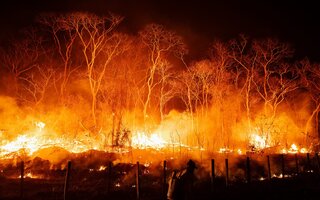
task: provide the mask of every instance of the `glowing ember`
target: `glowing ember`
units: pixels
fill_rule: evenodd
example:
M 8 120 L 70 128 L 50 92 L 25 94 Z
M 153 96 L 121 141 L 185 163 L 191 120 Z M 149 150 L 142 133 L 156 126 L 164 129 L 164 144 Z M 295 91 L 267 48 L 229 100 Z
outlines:
M 242 150 L 240 149 L 238 149 L 237 152 L 239 155 L 242 155 Z
M 233 151 L 231 150 L 230 149 L 226 147 L 223 147 L 219 149 L 219 153 L 230 153 Z
M 42 176 L 38 176 L 33 174 L 30 172 L 29 172 L 25 174 L 24 177 L 25 178 L 38 179 L 42 179 L 43 177 Z M 21 175 L 19 175 L 18 177 L 20 180 L 21 176 Z
M 99 167 L 98 171 L 102 171 L 106 170 L 107 167 L 105 166 L 100 166 L 100 169 Z
M 218 152 L 221 153 L 235 153 L 241 155 L 242 154 L 242 150 L 241 149 L 233 150 L 226 147 L 221 147 L 223 148 L 220 148 Z

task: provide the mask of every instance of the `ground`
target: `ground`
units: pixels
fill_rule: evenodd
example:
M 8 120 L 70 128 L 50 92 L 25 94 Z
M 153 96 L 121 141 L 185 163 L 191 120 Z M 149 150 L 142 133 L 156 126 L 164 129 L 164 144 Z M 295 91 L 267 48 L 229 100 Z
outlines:
M 230 161 L 233 160 L 229 165 L 229 177 L 227 186 L 224 171 L 225 159 L 215 159 L 215 175 L 213 185 L 211 182 L 209 164 L 211 160 L 203 160 L 201 163 L 197 161 L 198 169 L 196 169 L 196 174 L 198 178 L 195 184 L 192 199 L 202 200 L 213 199 L 226 200 L 245 199 L 249 200 L 280 199 L 319 199 L 320 193 L 320 172 L 318 163 L 316 159 L 311 159 L 310 162 L 306 162 L 305 155 L 300 156 L 298 160 L 298 168 L 296 168 L 294 157 L 286 156 L 284 166 L 281 162 L 282 157 L 274 154 L 271 159 L 272 163 L 271 167 L 273 175 L 269 181 L 267 174 L 266 165 L 261 162 L 265 157 L 261 157 L 261 159 L 251 157 L 250 166 L 250 181 L 248 181 L 246 171 L 246 155 L 236 159 L 228 157 Z M 111 199 L 120 200 L 137 199 L 136 180 L 137 167 L 136 163 L 129 163 L 113 162 L 110 172 L 108 168 L 100 168 L 100 162 L 82 163 L 89 158 L 78 157 L 71 161 L 73 164 L 70 172 L 66 199 L 89 200 Z M 25 164 L 25 174 L 29 176 L 23 180 L 23 200 L 60 200 L 64 199 L 64 190 L 66 173 L 66 169 L 59 166 L 53 166 L 46 160 L 37 158 Z M 139 196 L 141 200 L 164 200 L 165 196 L 167 184 L 164 184 L 164 178 L 163 161 L 146 164 L 139 164 L 140 173 L 139 178 L 140 187 Z M 19 178 L 20 170 L 19 165 L 6 165 L 2 164 L 0 176 L 0 200 L 11 200 L 20 199 L 21 191 L 21 179 Z M 177 167 L 174 160 L 167 161 L 166 179 L 167 181 L 171 171 Z M 286 177 L 279 176 L 281 170 L 285 170 Z

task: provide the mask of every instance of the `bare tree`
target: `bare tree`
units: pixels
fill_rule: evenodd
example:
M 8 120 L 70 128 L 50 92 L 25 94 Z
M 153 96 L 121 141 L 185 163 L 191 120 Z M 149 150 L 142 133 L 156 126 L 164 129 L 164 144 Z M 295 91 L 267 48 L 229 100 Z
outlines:
M 249 129 L 251 129 L 251 105 L 253 85 L 253 80 L 254 68 L 256 60 L 255 59 L 255 55 L 250 55 L 250 53 L 248 49 L 249 47 L 248 43 L 248 39 L 245 35 L 240 35 L 240 38 L 237 40 L 231 40 L 230 42 L 230 46 L 231 50 L 230 53 L 230 57 L 234 60 L 233 69 L 233 74 L 234 72 L 236 78 L 236 82 L 235 83 L 237 88 L 240 88 L 240 94 L 243 95 L 244 99 L 247 119 Z
M 286 95 L 291 92 L 298 89 L 299 77 L 293 65 L 288 64 L 288 60 L 293 52 L 289 46 L 274 39 L 270 39 L 250 41 L 245 36 L 241 36 L 239 40 L 234 40 L 230 43 L 232 51 L 230 55 L 234 61 L 233 70 L 234 68 L 234 74 L 238 74 L 239 79 L 237 78 L 238 83 L 240 83 L 240 93 L 243 94 L 247 116 L 248 126 L 251 133 L 252 130 L 251 123 L 254 117 L 253 114 L 252 109 L 258 110 L 261 103 L 262 105 L 263 115 L 272 121 L 267 124 L 275 124 L 273 120 L 275 119 L 278 107 L 285 99 Z M 265 134 L 269 134 L 269 130 L 262 133 Z M 268 141 L 268 135 L 265 137 Z
M 78 68 L 75 64 L 75 58 L 72 59 L 74 53 L 76 53 L 74 49 L 76 46 L 76 41 L 77 35 L 75 30 L 70 28 L 67 24 L 65 15 L 42 15 L 38 21 L 43 25 L 44 25 L 52 36 L 55 46 L 55 50 L 53 55 L 54 57 L 56 52 L 59 57 L 61 68 L 58 65 L 55 75 L 55 83 L 58 83 L 58 91 L 61 101 L 64 102 L 65 95 L 67 86 L 72 75 Z
M 233 119 L 229 117 L 236 114 L 233 113 L 238 113 L 232 108 L 235 108 L 234 104 L 237 104 L 237 99 L 238 95 L 233 93 L 235 92 L 234 83 L 235 81 L 233 76 L 232 78 L 231 68 L 233 60 L 230 56 L 230 50 L 228 44 L 219 41 L 215 41 L 212 46 L 210 50 L 210 64 L 211 68 L 210 79 L 209 95 L 211 99 L 211 106 L 219 110 L 219 114 L 216 116 L 220 123 L 219 125 L 221 128 L 220 134 L 223 138 L 224 145 L 229 147 L 229 141 L 231 137 L 231 130 L 229 124 Z M 232 102 L 232 106 L 230 105 L 230 101 Z
M 194 121 L 194 114 L 196 111 L 196 102 L 199 96 L 199 89 L 196 81 L 193 80 L 196 78 L 196 75 L 190 71 L 183 71 L 178 77 L 179 81 L 175 85 L 177 91 L 177 95 L 184 103 L 186 107 L 187 112 L 190 114 L 191 118 L 191 130 L 194 130 L 195 126 Z
M 165 106 L 175 95 L 177 91 L 175 90 L 174 86 L 176 81 L 178 81 L 175 78 L 175 74 L 172 72 L 170 72 L 170 69 L 172 69 L 172 65 L 171 65 L 167 62 L 165 62 L 161 64 L 157 70 L 159 75 L 159 85 L 160 91 L 158 95 L 159 101 L 159 108 L 161 120 L 161 122 L 164 118 L 164 110 Z
M 70 32 L 74 31 L 80 43 L 83 58 L 85 66 L 91 95 L 91 113 L 93 121 L 93 125 L 97 126 L 97 118 L 96 114 L 97 104 L 97 96 L 101 88 L 101 85 L 105 76 L 106 70 L 114 56 L 118 54 L 120 51 L 119 47 L 122 39 L 121 35 L 115 32 L 116 26 L 122 21 L 121 17 L 110 14 L 110 17 L 100 17 L 92 14 L 84 13 L 72 13 L 59 19 L 60 23 L 62 23 L 64 28 Z
M 51 80 L 53 76 L 54 72 L 52 68 L 47 66 L 38 66 L 31 71 L 26 75 L 27 76 L 21 77 L 22 83 L 23 82 L 21 90 L 19 95 L 20 99 L 28 104 L 37 107 L 41 102 L 42 104 L 46 94 L 52 80 Z
M 311 63 L 308 59 L 304 59 L 297 63 L 297 67 L 302 81 L 302 85 L 307 89 L 312 101 L 313 101 L 311 114 L 307 120 L 305 127 L 304 133 L 306 134 L 306 141 L 308 145 L 309 139 L 309 134 L 311 130 L 312 124 L 313 122 L 314 126 L 315 135 L 317 135 L 318 141 L 320 137 L 319 124 L 320 102 L 320 68 L 319 64 L 315 63 Z
M 256 56 L 255 69 L 254 83 L 256 90 L 255 90 L 258 94 L 264 101 L 264 112 L 267 117 L 270 109 L 271 113 L 271 117 L 274 118 L 276 114 L 276 110 L 279 104 L 284 100 L 284 96 L 288 93 L 298 88 L 297 81 L 296 81 L 298 77 L 294 70 L 295 68 L 287 64 L 285 59 L 291 56 L 293 51 L 289 47 L 288 45 L 280 42 L 276 40 L 269 39 L 262 41 L 253 41 L 253 50 Z
M 37 35 L 35 30 L 30 30 L 25 32 L 26 34 L 26 39 L 13 41 L 11 46 L 6 49 L 2 49 L 0 57 L 2 65 L 8 70 L 12 77 L 12 81 L 9 85 L 13 85 L 14 93 L 17 94 L 19 86 L 19 82 L 21 78 L 25 75 L 25 73 L 38 66 L 38 60 L 40 56 L 44 54 L 44 50 L 42 48 L 42 39 Z
M 210 89 L 213 83 L 213 68 L 212 63 L 208 60 L 204 60 L 197 62 L 188 69 L 189 73 L 193 74 L 193 79 L 190 79 L 190 81 L 193 81 L 194 87 L 193 87 L 195 91 L 192 92 L 196 95 L 195 102 L 195 106 L 197 107 L 199 106 L 201 111 L 201 115 L 203 116 L 207 116 L 207 112 L 209 108 L 209 103 Z
M 148 47 L 148 67 L 146 77 L 146 89 L 147 87 L 146 97 L 144 101 L 143 110 L 144 120 L 148 115 L 148 109 L 151 99 L 154 88 L 160 82 L 156 80 L 156 70 L 160 67 L 165 64 L 168 57 L 170 53 L 176 55 L 178 55 L 180 59 L 181 55 L 185 54 L 186 50 L 181 38 L 174 33 L 167 30 L 162 26 L 154 24 L 149 24 L 144 30 L 140 32 L 140 35 L 144 44 Z

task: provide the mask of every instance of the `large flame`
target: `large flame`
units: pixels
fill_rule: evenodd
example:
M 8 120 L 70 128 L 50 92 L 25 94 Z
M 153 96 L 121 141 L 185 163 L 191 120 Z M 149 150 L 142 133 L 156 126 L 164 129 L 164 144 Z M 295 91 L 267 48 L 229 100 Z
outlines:
M 42 149 L 50 147 L 60 147 L 72 153 L 79 153 L 94 149 L 103 151 L 107 150 L 101 141 L 91 141 L 89 142 L 84 139 L 79 138 L 75 139 L 71 139 L 67 137 L 52 137 L 52 135 L 46 133 L 45 126 L 47 125 L 43 122 L 39 121 L 39 122 L 34 123 L 34 130 L 23 134 L 18 135 L 14 140 L 2 140 L 0 148 L 0 158 L 11 158 L 17 155 L 23 155 L 30 156 L 34 153 Z M 149 134 L 143 131 L 137 131 L 132 134 L 131 143 L 126 143 L 126 147 L 129 147 L 139 149 L 154 149 L 159 150 L 171 148 L 173 146 L 185 147 L 189 149 L 197 149 L 205 152 L 205 148 L 197 146 L 192 147 L 174 140 L 167 140 L 161 136 L 161 133 L 155 132 Z M 251 150 L 260 151 L 272 147 L 271 139 L 259 134 L 254 132 L 249 135 L 249 146 L 254 149 L 240 149 L 242 148 L 231 149 L 227 147 L 223 147 L 219 149 L 218 153 L 234 153 L 241 154 L 245 151 Z M 299 147 L 294 143 L 288 148 L 283 147 L 278 153 L 303 153 L 310 152 L 304 147 Z
M 103 145 L 101 141 L 93 141 L 89 142 L 78 139 L 71 139 L 67 137 L 54 137 L 51 135 L 46 134 L 45 126 L 44 122 L 39 121 L 35 123 L 35 130 L 27 133 L 22 134 L 18 135 L 15 139 L 11 140 L 2 140 L 0 148 L 0 158 L 9 158 L 14 156 L 24 154 L 22 155 L 31 156 L 35 152 L 45 148 L 52 147 L 60 147 L 65 149 L 72 153 L 79 153 L 88 151 L 93 149 L 98 150 L 105 151 L 106 149 Z M 139 149 L 146 149 L 150 148 L 159 150 L 174 145 L 187 146 L 180 143 L 167 141 L 157 133 L 148 134 L 142 131 L 137 131 L 132 135 L 131 142 L 126 144 L 126 147 L 129 147 Z
M 121 149 L 114 149 L 114 146 L 108 144 L 107 138 L 104 130 L 101 130 L 98 135 L 92 136 L 89 130 L 84 130 L 75 134 L 71 132 L 58 133 L 54 131 L 43 121 L 38 121 L 34 122 L 30 125 L 28 130 L 22 131 L 17 134 L 10 134 L 10 138 L 4 131 L 0 132 L 2 139 L 0 145 L 0 158 L 4 158 L 9 159 L 18 156 L 31 156 L 42 149 L 54 147 L 62 148 L 71 153 L 80 153 L 92 150 L 97 150 L 107 152 L 118 152 L 120 151 L 127 152 L 131 149 L 141 149 L 139 150 L 153 149 L 164 152 L 179 152 L 180 156 L 182 151 L 191 152 L 197 152 L 201 154 L 205 152 L 231 153 L 240 154 L 247 152 L 262 152 L 267 149 L 277 153 L 305 153 L 312 150 L 302 145 L 299 140 L 292 140 L 281 143 L 278 138 L 279 134 L 272 134 L 272 130 L 263 131 L 259 128 L 251 128 L 249 132 L 245 128 L 238 130 L 242 132 L 240 136 L 247 135 L 248 140 L 244 141 L 233 139 L 231 145 L 224 145 L 219 147 L 219 140 L 216 148 L 205 143 L 205 134 L 199 131 L 194 133 L 189 129 L 190 119 L 184 115 L 175 114 L 174 117 L 169 118 L 161 123 L 160 125 L 146 131 L 140 128 L 132 129 L 129 137 L 122 146 Z M 169 154 L 174 156 L 174 153 Z
M 147 136 L 147 134 L 143 132 L 137 132 L 132 138 L 132 146 L 136 148 L 143 148 L 141 149 L 147 148 L 151 148 L 160 149 L 165 147 L 169 144 L 165 140 L 156 133 L 153 133 L 149 136 Z

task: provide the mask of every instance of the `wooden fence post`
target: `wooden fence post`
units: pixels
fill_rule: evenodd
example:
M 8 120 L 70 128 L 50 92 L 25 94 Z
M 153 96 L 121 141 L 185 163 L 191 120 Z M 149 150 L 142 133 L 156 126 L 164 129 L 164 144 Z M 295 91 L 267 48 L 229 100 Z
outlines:
M 311 170 L 310 158 L 310 154 L 308 152 L 306 156 L 307 156 L 307 172 L 310 172 Z
M 246 175 L 247 183 L 249 184 L 251 181 L 251 174 L 250 163 L 250 159 L 251 158 L 247 157 L 246 162 Z
M 136 167 L 136 196 L 137 200 L 140 200 L 140 182 L 139 178 L 140 170 L 139 162 L 137 162 Z
M 299 175 L 299 165 L 298 156 L 296 152 L 295 157 L 295 162 L 296 170 L 296 174 Z
M 64 200 L 67 200 L 68 198 L 69 182 L 70 177 L 71 165 L 71 161 L 68 161 L 67 169 L 65 178 L 64 191 Z
M 284 154 L 281 154 L 281 164 L 282 174 L 282 178 L 285 178 L 285 163 Z
M 23 192 L 24 178 L 24 161 L 21 161 L 20 168 L 20 199 L 22 200 L 23 198 Z
M 213 159 L 211 159 L 211 191 L 215 190 L 214 189 L 214 185 L 215 173 L 215 160 Z
M 270 157 L 271 156 L 267 155 L 267 160 L 268 174 L 268 180 L 271 180 L 271 168 L 270 161 Z
M 227 188 L 229 184 L 229 171 L 228 162 L 228 158 L 226 158 L 225 161 L 225 171 L 226 173 L 225 182 Z
M 112 179 L 111 181 L 112 175 L 112 161 L 110 161 L 109 163 L 108 161 L 107 174 L 107 194 L 111 193 L 110 192 L 111 187 L 112 183 Z
M 318 152 L 316 153 L 315 154 L 317 162 L 318 173 L 320 173 L 320 162 Z
M 165 159 L 163 162 L 163 199 L 166 200 L 167 198 L 166 192 L 167 190 L 167 183 L 166 174 L 167 162 Z

